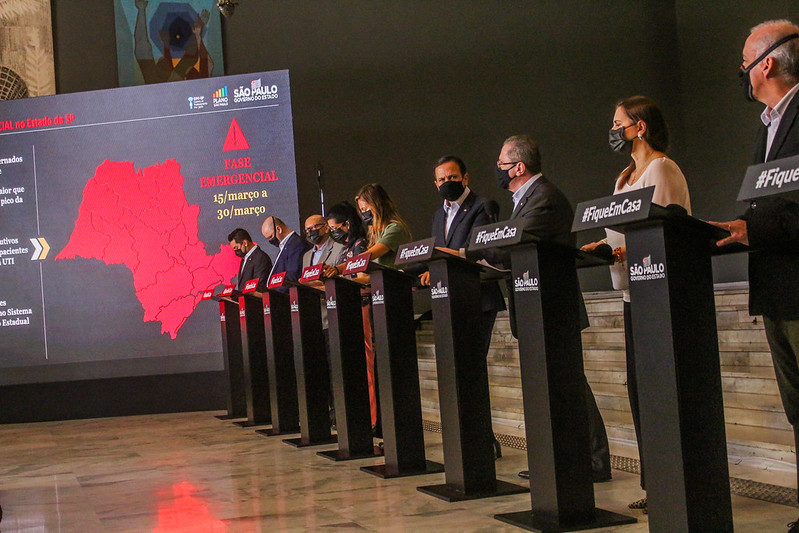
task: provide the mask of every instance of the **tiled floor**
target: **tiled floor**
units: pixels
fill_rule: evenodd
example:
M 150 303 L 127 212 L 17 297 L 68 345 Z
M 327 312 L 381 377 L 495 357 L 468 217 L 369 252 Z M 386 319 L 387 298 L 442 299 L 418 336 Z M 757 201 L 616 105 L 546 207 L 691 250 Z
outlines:
M 522 531 L 492 519 L 494 514 L 530 509 L 529 494 L 449 504 L 416 491 L 416 486 L 443 482 L 444 474 L 385 480 L 361 472 L 358 467 L 382 461 L 364 460 L 337 463 L 317 456 L 315 452 L 336 446 L 297 449 L 282 443 L 279 437 L 264 437 L 215 418 L 211 412 L 0 426 L 0 502 L 5 514 L 0 531 L 89 533 L 102 531 L 199 533 L 210 532 L 341 531 Z M 740 532 L 785 531 L 785 524 L 799 517 L 799 509 L 733 496 L 735 529 Z M 597 507 L 635 516 L 639 523 L 614 529 L 623 532 L 648 531 L 646 515 L 626 509 L 626 503 L 641 496 L 637 475 L 614 471 L 614 481 L 595 485 Z M 505 456 L 496 463 L 499 476 L 504 481 L 519 482 L 516 473 L 525 467 L 525 455 L 521 450 L 505 449 Z M 426 432 L 429 459 L 441 461 L 440 434 Z

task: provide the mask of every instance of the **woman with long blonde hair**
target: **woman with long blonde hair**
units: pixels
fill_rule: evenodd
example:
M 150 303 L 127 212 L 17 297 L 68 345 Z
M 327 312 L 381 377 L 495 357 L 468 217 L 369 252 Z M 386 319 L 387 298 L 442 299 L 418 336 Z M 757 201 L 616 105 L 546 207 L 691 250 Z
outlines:
M 355 197 L 363 221 L 368 226 L 369 246 L 370 259 L 386 266 L 393 266 L 397 250 L 400 245 L 410 241 L 412 237 L 408 226 L 399 213 L 395 205 L 383 187 L 375 183 L 363 185 Z

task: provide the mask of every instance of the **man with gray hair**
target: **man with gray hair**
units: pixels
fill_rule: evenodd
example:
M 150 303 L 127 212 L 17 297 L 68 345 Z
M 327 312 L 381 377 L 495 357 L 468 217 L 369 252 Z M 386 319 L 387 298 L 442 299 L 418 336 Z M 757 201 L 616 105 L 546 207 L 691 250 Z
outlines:
M 794 297 L 799 291 L 799 204 L 780 197 L 767 197 L 752 201 L 748 210 L 736 220 L 712 224 L 730 231 L 730 237 L 720 240 L 718 246 L 736 243 L 750 246 L 752 250 L 749 255 L 750 315 L 762 315 L 782 401 L 788 419 L 794 429 L 795 442 L 799 443 L 799 298 Z M 788 20 L 766 21 L 752 28 L 743 48 L 743 61 L 740 67 L 741 84 L 748 100 L 766 104 L 761 116 L 762 125 L 758 135 L 753 164 L 799 155 L 799 27 Z M 799 521 L 789 524 L 790 532 L 799 533 Z
M 513 208 L 510 220 L 523 221 L 525 230 L 529 231 L 545 241 L 558 243 L 571 247 L 575 247 L 575 238 L 571 230 L 574 213 L 568 199 L 553 183 L 543 176 L 541 169 L 541 158 L 537 142 L 528 135 L 519 135 L 506 138 L 496 163 L 496 176 L 499 187 L 512 193 Z M 610 465 L 609 445 L 603 420 L 588 382 L 583 374 L 586 398 L 592 465 L 592 475 L 595 482 L 609 481 L 612 477 Z M 478 251 L 476 258 L 483 258 L 496 265 L 510 266 L 509 253 L 502 248 Z M 513 286 L 509 283 L 508 288 L 511 327 L 513 335 L 517 338 L 517 329 Z M 573 297 L 580 300 L 581 321 L 587 328 L 588 322 L 581 293 L 577 289 Z M 521 478 L 529 478 L 529 471 L 525 470 L 518 473 Z

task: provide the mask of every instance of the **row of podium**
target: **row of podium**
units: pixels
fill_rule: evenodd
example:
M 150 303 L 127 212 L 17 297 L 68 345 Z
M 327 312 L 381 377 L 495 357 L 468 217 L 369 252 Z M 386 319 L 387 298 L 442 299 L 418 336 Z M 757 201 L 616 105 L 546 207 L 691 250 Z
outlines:
M 432 239 L 411 243 L 398 250 L 397 264 L 422 263 L 429 268 L 441 419 L 444 466 L 425 459 L 412 295 L 415 277 L 356 256 L 344 273 L 369 272 L 376 361 L 384 444 L 383 451 L 373 445 L 361 308 L 363 286 L 343 276 L 324 280 L 324 291 L 304 283 L 318 278 L 319 269 L 307 268 L 300 283 L 287 282 L 280 273 L 273 276 L 265 292 L 238 293 L 230 286 L 212 298 L 218 299 L 226 374 L 229 387 L 227 419 L 247 419 L 240 425 L 269 425 L 263 435 L 301 435 L 284 441 L 300 447 L 337 443 L 339 448 L 319 454 L 338 461 L 385 455 L 384 464 L 361 469 L 384 478 L 445 472 L 445 484 L 419 486 L 420 491 L 451 502 L 525 492 L 529 489 L 497 479 L 494 460 L 487 365 L 476 339 L 480 284 L 487 278 L 510 277 L 514 293 L 519 347 L 532 509 L 499 515 L 495 518 L 534 531 L 572 531 L 632 523 L 636 519 L 595 507 L 584 382 L 577 267 L 606 266 L 608 261 L 559 244 L 537 241 L 518 221 L 475 228 L 470 248 L 507 247 L 513 268 L 503 273 L 434 248 Z M 643 433 L 650 531 L 733 531 L 711 262 L 717 230 L 696 219 L 651 204 L 651 189 L 630 194 L 633 202 L 641 199 L 637 212 L 602 218 L 584 215 L 602 208 L 602 199 L 578 206 L 574 231 L 613 225 L 626 233 L 633 325 Z M 332 389 L 338 436 L 331 435 L 329 403 Z M 322 329 L 322 305 L 327 309 L 329 330 Z

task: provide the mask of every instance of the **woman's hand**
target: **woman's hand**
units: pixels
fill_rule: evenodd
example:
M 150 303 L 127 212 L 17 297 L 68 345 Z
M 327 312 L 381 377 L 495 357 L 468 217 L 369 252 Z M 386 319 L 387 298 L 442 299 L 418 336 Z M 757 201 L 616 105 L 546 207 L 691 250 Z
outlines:
M 626 259 L 626 247 L 620 247 L 613 250 L 613 255 L 615 258 L 615 262 L 618 263 L 622 263 L 627 260 Z
M 588 252 L 588 253 L 593 252 L 596 248 L 598 246 L 603 243 L 600 241 L 596 241 L 598 242 L 594 242 L 586 244 L 581 247 L 581 251 Z
M 425 286 L 429 286 L 430 284 L 430 280 L 429 282 L 430 275 L 429 271 L 427 271 L 419 275 L 420 285 Z

